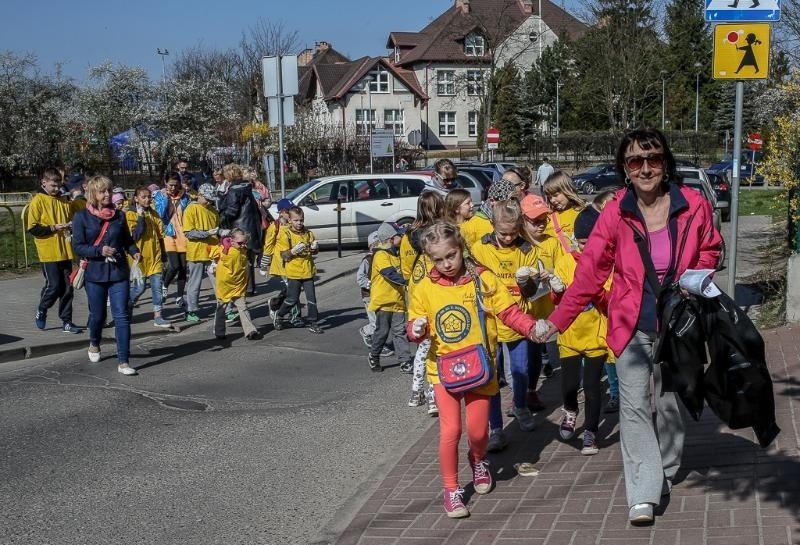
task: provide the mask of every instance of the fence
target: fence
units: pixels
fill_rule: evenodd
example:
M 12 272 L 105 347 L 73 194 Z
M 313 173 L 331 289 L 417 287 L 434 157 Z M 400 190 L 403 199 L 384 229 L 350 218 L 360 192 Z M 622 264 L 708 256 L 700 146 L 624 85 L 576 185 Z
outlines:
M 17 233 L 17 225 L 15 213 L 11 206 L 7 204 L 0 204 L 0 209 L 5 211 L 9 214 L 3 215 L 0 221 L 0 262 L 4 267 L 7 260 L 10 256 L 10 263 L 15 268 L 19 268 L 19 257 Z M 23 238 L 25 236 L 23 228 Z M 10 244 L 7 242 L 10 238 Z

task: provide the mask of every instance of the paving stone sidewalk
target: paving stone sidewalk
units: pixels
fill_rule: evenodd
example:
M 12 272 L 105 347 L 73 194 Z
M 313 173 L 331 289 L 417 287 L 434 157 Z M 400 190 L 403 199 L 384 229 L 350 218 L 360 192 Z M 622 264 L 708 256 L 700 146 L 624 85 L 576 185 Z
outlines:
M 36 272 L 39 266 L 33 266 L 31 274 L 0 280 L 0 292 L 2 296 L 2 310 L 0 314 L 0 363 L 77 349 L 88 345 L 88 335 L 86 331 L 81 334 L 62 333 L 56 304 L 48 313 L 47 328 L 43 331 L 38 330 L 33 322 L 44 278 Z M 149 288 L 145 291 L 134 311 L 131 330 L 133 338 L 178 332 L 192 325 L 184 321 L 182 310 L 174 304 L 175 296 L 175 285 L 170 287 L 170 295 L 165 303 L 163 312 L 166 319 L 173 321 L 175 327 L 171 330 L 152 326 L 152 308 Z M 354 273 L 361 261 L 362 250 L 346 250 L 340 259 L 335 251 L 321 252 L 316 260 L 318 271 L 317 282 L 319 286 L 346 275 Z M 276 277 L 265 283 L 262 276 L 257 276 L 257 295 L 248 299 L 248 305 L 251 309 L 266 303 L 267 298 L 275 293 L 279 286 L 279 281 Z M 206 319 L 199 323 L 198 327 L 209 327 L 215 303 L 213 294 L 208 284 L 204 280 L 200 300 L 201 309 L 200 316 Z M 88 305 L 84 289 L 75 293 L 73 304 L 73 322 L 82 327 L 86 325 L 88 317 Z M 104 342 L 113 342 L 114 328 L 106 328 L 104 332 Z
M 471 517 L 459 520 L 449 519 L 443 513 L 437 458 L 437 426 L 433 426 L 380 482 L 373 483 L 372 492 L 337 542 L 341 545 L 585 545 L 783 545 L 800 543 L 800 458 L 798 454 L 798 425 L 800 396 L 800 325 L 764 332 L 768 362 L 774 382 L 777 420 L 782 432 L 766 451 L 755 444 L 752 430 L 728 430 L 707 408 L 699 422 L 689 420 L 682 468 L 669 500 L 659 507 L 655 525 L 638 529 L 628 525 L 617 415 L 603 415 L 599 434 L 601 453 L 592 457 L 581 457 L 579 437 L 566 444 L 557 438 L 560 414 L 558 372 L 542 386 L 550 410 L 537 416 L 538 430 L 525 434 L 512 422 L 506 429 L 511 444 L 504 452 L 489 456 L 497 487 L 485 497 L 474 494 L 466 459 L 466 442 L 462 441 L 460 453 L 463 462 L 460 482 L 465 488 Z M 535 477 L 518 476 L 513 466 L 516 462 L 533 462 L 541 473 Z

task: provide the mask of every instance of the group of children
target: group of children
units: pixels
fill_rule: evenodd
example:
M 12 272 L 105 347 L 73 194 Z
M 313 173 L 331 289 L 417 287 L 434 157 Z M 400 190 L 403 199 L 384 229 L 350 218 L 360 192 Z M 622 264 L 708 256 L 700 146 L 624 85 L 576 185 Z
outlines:
M 507 413 L 516 419 L 521 430 L 530 432 L 536 427 L 533 412 L 544 408 L 536 389 L 545 352 L 551 365 L 560 361 L 563 411 L 559 432 L 562 439 L 569 442 L 576 433 L 580 389 L 584 392 L 586 416 L 580 453 L 591 456 L 599 451 L 597 435 L 601 409 L 603 369 L 607 375 L 611 395 L 605 411 L 618 409 L 616 378 L 606 342 L 605 297 L 588 305 L 577 321 L 554 341 L 535 343 L 537 321 L 547 318 L 572 280 L 581 252 L 605 203 L 613 197 L 613 192 L 602 193 L 589 205 L 577 195 L 567 174 L 555 171 L 543 184 L 543 198 L 520 191 L 520 174 L 516 171 L 491 185 L 488 198 L 476 212 L 468 191 L 452 188 L 444 198 L 436 191 L 420 195 L 416 220 L 404 233 L 393 224 L 383 224 L 374 236 L 357 278 L 376 324 L 362 329 L 362 335 L 373 331 L 368 359 L 371 369 L 381 371 L 380 356 L 390 332 L 402 371 L 413 373 L 410 406 L 423 405 L 427 397 L 430 412 L 440 416 L 439 461 L 444 487 L 444 510 L 450 518 L 468 516 L 458 481 L 458 444 L 462 431 L 461 399 L 465 404 L 470 463 L 475 491 L 483 495 L 493 488 L 485 452 L 506 447 L 499 379 L 503 379 L 512 389 Z M 443 356 L 483 344 L 498 370 L 487 383 L 458 394 L 442 386 L 438 367 Z M 411 362 L 407 339 L 417 345 L 415 358 Z

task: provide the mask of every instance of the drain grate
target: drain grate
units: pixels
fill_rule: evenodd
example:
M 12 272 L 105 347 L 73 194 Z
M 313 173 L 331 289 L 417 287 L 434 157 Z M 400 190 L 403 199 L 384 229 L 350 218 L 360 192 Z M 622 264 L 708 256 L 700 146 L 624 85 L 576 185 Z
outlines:
M 196 411 L 205 411 L 208 409 L 208 405 L 204 403 L 189 400 L 175 399 L 158 399 L 159 403 L 166 406 L 183 410 Z

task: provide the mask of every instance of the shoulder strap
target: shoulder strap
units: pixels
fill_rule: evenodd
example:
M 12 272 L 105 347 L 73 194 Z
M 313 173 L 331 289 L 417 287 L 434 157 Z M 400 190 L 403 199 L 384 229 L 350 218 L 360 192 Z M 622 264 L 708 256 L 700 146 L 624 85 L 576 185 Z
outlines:
M 487 350 L 489 349 L 488 336 L 486 331 L 485 320 L 486 322 L 485 314 L 483 310 L 483 303 L 480 286 L 480 274 L 476 269 L 476 276 L 474 279 L 474 284 L 476 292 L 476 296 L 477 310 L 482 336 L 483 343 Z
M 102 240 L 107 231 L 110 222 L 108 221 L 103 221 L 98 237 L 95 240 L 93 246 L 97 246 Z
M 645 270 L 646 277 L 652 288 L 657 300 L 664 287 L 659 280 L 650 254 L 644 234 L 629 222 L 628 222 L 634 234 L 634 241 L 636 244 L 640 254 Z
M 572 245 L 568 243 L 567 239 L 562 230 L 556 212 L 552 212 L 552 217 L 554 229 L 559 240 L 565 252 L 570 253 L 573 251 Z

